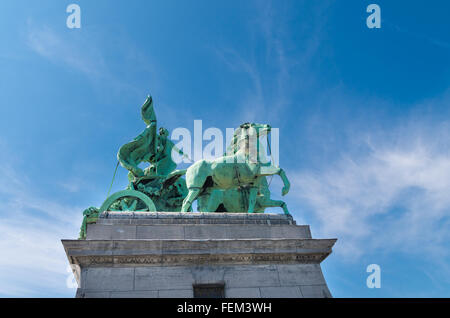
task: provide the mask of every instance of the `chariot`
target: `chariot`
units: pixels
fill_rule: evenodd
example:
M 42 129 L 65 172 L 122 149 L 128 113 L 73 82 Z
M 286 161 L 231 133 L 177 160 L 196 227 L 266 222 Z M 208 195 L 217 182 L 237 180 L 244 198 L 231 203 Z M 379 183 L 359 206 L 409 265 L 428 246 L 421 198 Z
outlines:
M 224 212 L 263 213 L 266 207 L 281 207 L 285 214 L 290 214 L 284 201 L 271 199 L 267 176 L 279 175 L 283 182 L 282 196 L 288 193 L 290 184 L 283 169 L 274 165 L 274 160 L 268 160 L 264 148 L 260 143 L 266 138 L 271 158 L 272 154 L 268 135 L 272 129 L 269 124 L 245 123 L 239 126 L 234 133 L 231 143 L 223 156 L 212 160 L 199 160 L 184 170 L 175 170 L 177 165 L 172 158 L 172 151 L 189 158 L 183 151 L 178 149 L 168 137 L 169 132 L 161 126 L 158 135 L 156 131 L 156 117 L 153 107 L 153 100 L 149 95 L 141 109 L 142 117 L 147 126 L 142 133 L 130 142 L 120 147 L 117 157 L 118 161 L 107 197 L 100 208 L 90 207 L 83 212 L 83 221 L 80 232 L 80 238 L 86 238 L 87 224 L 96 222 L 101 213 L 118 211 L 127 212 L 192 212 L 192 202 L 197 200 L 197 210 L 203 212 Z M 126 189 L 109 195 L 119 163 L 129 171 L 128 176 L 129 183 Z M 142 163 L 150 163 L 148 167 L 143 170 L 138 166 Z M 180 178 L 185 174 L 187 178 Z
M 87 224 L 95 223 L 102 212 L 109 211 L 156 212 L 156 211 L 177 212 L 181 210 L 182 204 L 188 192 L 186 185 L 185 179 L 181 178 L 187 170 L 176 170 L 166 176 L 154 175 L 148 175 L 130 180 L 129 184 L 125 190 L 119 191 L 107 196 L 100 208 L 90 207 L 83 212 L 84 219 L 80 231 L 80 239 L 86 238 L 86 230 Z
M 107 197 L 99 209 L 99 213 L 106 211 L 134 211 L 138 212 L 147 211 L 151 212 L 160 211 L 166 211 L 175 212 L 180 211 L 182 203 L 187 193 L 186 181 L 181 176 L 185 174 L 185 170 L 176 170 L 166 176 L 156 175 L 148 175 L 131 180 L 127 188 L 124 190 L 116 192 Z

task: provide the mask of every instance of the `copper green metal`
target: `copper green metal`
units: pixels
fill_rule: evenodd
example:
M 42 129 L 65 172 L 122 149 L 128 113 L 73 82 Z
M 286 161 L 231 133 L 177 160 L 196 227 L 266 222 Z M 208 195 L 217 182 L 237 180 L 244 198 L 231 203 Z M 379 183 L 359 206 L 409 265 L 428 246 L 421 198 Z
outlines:
M 87 224 L 97 223 L 96 222 L 99 216 L 99 213 L 98 208 L 94 207 L 88 207 L 90 208 L 84 210 L 83 213 L 83 219 L 79 235 L 79 239 L 84 239 L 86 238 Z
M 142 192 L 134 190 L 129 189 L 117 192 L 107 198 L 99 209 L 99 214 L 105 211 L 109 211 L 115 203 L 116 204 L 120 199 L 120 210 L 127 211 L 137 211 L 139 201 L 143 202 L 140 204 L 141 208 L 139 211 L 148 211 L 153 212 L 157 211 L 155 205 L 151 199 L 146 195 Z
M 114 182 L 118 167 L 120 162 L 118 161 L 115 168 L 112 180 L 110 186 L 109 191 L 108 189 L 107 197 L 108 197 L 112 188 Z
M 237 202 L 242 202 L 247 195 L 246 202 L 241 204 L 241 210 L 244 205 L 247 209 L 248 214 L 256 212 L 258 192 L 260 194 L 269 191 L 263 189 L 265 184 L 262 178 L 276 174 L 280 176 L 284 185 L 282 192 L 283 196 L 287 194 L 290 188 L 290 184 L 285 174 L 284 170 L 269 163 L 262 163 L 258 151 L 253 159 L 249 146 L 250 133 L 255 130 L 258 137 L 269 133 L 271 129 L 270 125 L 265 124 L 245 123 L 236 130 L 231 143 L 225 156 L 214 160 L 200 160 L 196 162 L 187 169 L 186 176 L 186 182 L 189 192 L 183 202 L 181 212 L 187 212 L 190 208 L 193 202 L 202 194 L 210 195 L 201 204 L 201 208 L 213 212 L 216 206 L 220 206 L 220 202 L 225 206 L 233 206 Z M 258 205 L 260 210 L 268 206 L 281 206 L 286 214 L 289 213 L 284 202 L 275 202 L 263 196 Z M 217 192 L 213 192 L 214 190 L 225 191 L 232 191 L 223 193 Z M 258 144 L 256 149 L 260 149 Z M 259 144 L 258 138 L 255 139 Z
M 267 207 L 281 207 L 285 214 L 290 214 L 284 201 L 271 199 L 267 176 L 279 175 L 283 182 L 282 196 L 286 195 L 291 187 L 284 170 L 261 158 L 260 154 L 265 157 L 259 142 L 259 137 L 267 137 L 271 130 L 270 124 L 246 123 L 237 128 L 224 156 L 213 160 L 199 160 L 185 170 L 176 170 L 176 165 L 172 158 L 173 150 L 185 156 L 181 150 L 177 149 L 170 139 L 168 130 L 160 126 L 157 134 L 157 122 L 152 97 L 148 96 L 141 108 L 141 115 L 146 126 L 142 133 L 131 141 L 120 147 L 117 155 L 118 163 L 129 171 L 128 176 L 129 183 L 126 189 L 109 195 L 117 170 L 117 166 L 106 198 L 100 208 L 90 207 L 83 212 L 83 220 L 80 231 L 80 239 L 86 238 L 87 225 L 96 222 L 100 214 L 106 211 L 174 211 L 188 212 L 192 210 L 192 203 L 198 199 L 198 210 L 202 212 L 226 212 L 263 213 Z M 252 153 L 249 140 L 256 136 L 256 156 Z M 143 163 L 149 164 L 144 170 L 138 166 Z
M 167 129 L 160 127 L 157 134 L 157 122 L 152 97 L 148 96 L 141 108 L 141 114 L 146 127 L 142 133 L 130 142 L 120 147 L 117 155 L 118 161 L 108 193 L 107 197 L 100 208 L 91 207 L 83 212 L 84 216 L 80 232 L 80 237 L 85 239 L 87 224 L 95 223 L 100 214 L 105 211 L 180 211 L 182 203 L 188 192 L 183 176 L 186 170 L 176 170 L 176 165 L 171 156 L 173 150 L 183 155 L 182 151 L 176 149 L 172 141 L 168 138 L 169 134 Z M 128 175 L 129 183 L 126 189 L 109 195 L 116 173 L 119 164 L 129 171 Z M 142 163 L 149 163 L 148 167 L 143 170 L 138 166 Z

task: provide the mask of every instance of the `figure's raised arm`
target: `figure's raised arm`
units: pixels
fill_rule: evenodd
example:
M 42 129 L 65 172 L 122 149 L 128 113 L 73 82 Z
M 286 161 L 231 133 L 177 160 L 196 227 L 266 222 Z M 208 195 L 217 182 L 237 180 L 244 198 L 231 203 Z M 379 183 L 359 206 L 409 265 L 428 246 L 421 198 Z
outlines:
M 156 115 L 154 111 L 153 102 L 153 100 L 151 96 L 149 95 L 145 101 L 141 109 L 141 113 L 143 121 L 148 125 L 150 125 L 152 123 L 156 123 Z

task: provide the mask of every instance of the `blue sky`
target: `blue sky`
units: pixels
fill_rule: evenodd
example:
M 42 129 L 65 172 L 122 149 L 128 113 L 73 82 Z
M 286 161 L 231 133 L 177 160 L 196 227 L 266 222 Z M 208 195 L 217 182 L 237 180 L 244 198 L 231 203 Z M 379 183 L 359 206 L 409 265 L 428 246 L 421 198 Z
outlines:
M 203 127 L 233 128 L 246 121 L 268 123 L 280 129 L 280 163 L 293 184 L 285 199 L 298 224 L 310 224 L 314 238 L 339 238 L 332 255 L 321 264 L 334 297 L 450 297 L 450 88 L 449 1 L 363 1 L 359 0 L 329 1 L 26 1 L 17 0 L 0 2 L 0 197 L 2 204 L 0 215 L 0 296 L 74 297 L 75 290 L 66 287 L 67 263 L 60 239 L 77 237 L 83 209 L 92 205 L 99 206 L 105 198 L 115 166 L 117 149 L 144 129 L 139 110 L 147 94 L 152 94 L 159 123 L 171 131 L 178 127 L 193 128 L 194 119 L 203 119 Z M 382 29 L 367 29 L 366 6 L 376 2 L 381 8 Z M 68 29 L 66 8 L 71 2 L 81 6 L 82 29 Z M 366 266 L 374 263 L 381 266 L 381 289 L 366 288 Z M 126 187 L 126 172 L 120 168 L 112 191 Z M 270 186 L 275 198 L 279 197 L 282 183 L 276 177 Z

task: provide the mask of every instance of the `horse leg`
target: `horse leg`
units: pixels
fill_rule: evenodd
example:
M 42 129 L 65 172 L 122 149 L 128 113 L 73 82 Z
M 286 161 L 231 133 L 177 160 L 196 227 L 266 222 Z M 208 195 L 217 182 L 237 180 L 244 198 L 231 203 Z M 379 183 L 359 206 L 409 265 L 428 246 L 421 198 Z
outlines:
M 266 199 L 261 202 L 258 201 L 262 208 L 277 207 L 279 207 L 283 209 L 284 214 L 288 215 L 290 214 L 286 204 L 286 202 L 279 200 Z
M 251 187 L 249 190 L 249 196 L 248 201 L 249 205 L 248 209 L 248 213 L 252 213 L 254 212 L 257 196 L 258 189 L 255 187 Z
M 286 215 L 290 215 L 290 213 L 287 207 L 287 205 L 284 201 L 280 201 L 282 202 L 281 208 L 282 207 L 283 210 Z
M 186 197 L 183 201 L 181 212 L 188 212 L 193 202 L 198 196 L 200 192 L 201 189 L 199 188 L 190 188 L 189 191 L 188 195 Z
M 210 194 L 204 194 L 202 195 L 197 197 L 197 208 L 199 212 L 207 212 L 207 208 L 210 196 Z
M 279 207 L 283 209 L 284 214 L 288 215 L 290 214 L 286 204 L 286 202 L 279 200 L 271 200 L 267 203 L 272 205 L 269 206 L 278 207 Z
M 276 174 L 280 176 L 283 182 L 284 186 L 282 190 L 282 196 L 286 195 L 289 191 L 290 187 L 290 183 L 283 169 L 273 166 L 261 166 L 260 169 L 259 173 L 256 175 L 261 176 L 265 176 L 274 175 Z
M 281 178 L 283 182 L 284 186 L 282 190 L 282 194 L 283 196 L 287 194 L 289 191 L 290 187 L 290 183 L 283 169 L 280 168 L 280 170 L 278 174 Z
M 205 160 L 202 160 L 195 163 L 186 170 L 186 184 L 189 191 L 183 202 L 181 209 L 181 212 L 188 212 L 192 205 L 193 201 L 197 198 L 200 193 L 209 174 L 209 167 Z
M 223 203 L 223 195 L 222 191 L 218 190 L 213 190 L 210 195 L 208 200 L 206 212 L 215 212 L 218 208 L 221 203 Z

